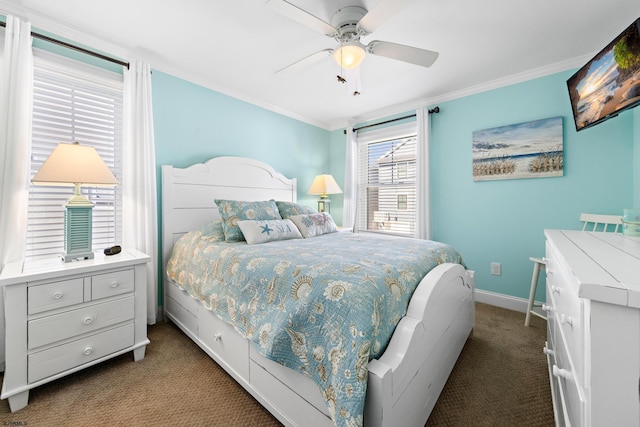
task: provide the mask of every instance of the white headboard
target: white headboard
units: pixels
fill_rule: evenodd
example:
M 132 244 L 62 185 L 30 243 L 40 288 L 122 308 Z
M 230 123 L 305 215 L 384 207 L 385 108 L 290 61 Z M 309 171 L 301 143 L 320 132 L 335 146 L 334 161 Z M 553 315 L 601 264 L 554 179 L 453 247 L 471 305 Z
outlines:
M 204 163 L 195 164 L 186 168 L 175 168 L 170 165 L 162 165 L 162 231 L 163 277 L 164 278 L 167 263 L 176 240 L 185 233 L 197 227 L 220 217 L 214 199 L 222 199 L 256 201 L 273 199 L 284 201 L 297 201 L 296 179 L 288 179 L 268 165 L 257 160 L 240 157 L 216 157 Z

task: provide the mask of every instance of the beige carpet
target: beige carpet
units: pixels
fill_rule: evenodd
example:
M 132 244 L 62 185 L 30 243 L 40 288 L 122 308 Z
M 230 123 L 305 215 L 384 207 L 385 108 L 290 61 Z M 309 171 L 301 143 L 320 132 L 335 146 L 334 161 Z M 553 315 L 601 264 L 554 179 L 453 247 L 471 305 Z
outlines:
M 7 401 L 0 402 L 0 426 L 276 426 L 280 424 L 205 354 L 171 323 L 160 323 L 150 327 L 148 333 L 151 343 L 143 360 L 134 364 L 130 353 L 31 390 L 29 405 L 16 413 L 10 414 Z M 546 363 L 542 353 L 546 332 L 545 321 L 535 318 L 530 329 L 523 326 L 524 314 L 477 303 L 475 334 L 468 342 L 428 422 L 427 426 L 553 426 L 553 415 Z

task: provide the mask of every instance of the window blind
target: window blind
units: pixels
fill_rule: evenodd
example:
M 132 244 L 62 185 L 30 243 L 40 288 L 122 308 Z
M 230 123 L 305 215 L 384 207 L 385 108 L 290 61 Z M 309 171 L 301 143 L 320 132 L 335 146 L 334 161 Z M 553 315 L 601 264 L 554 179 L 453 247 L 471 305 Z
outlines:
M 34 59 L 34 80 L 33 105 L 31 178 L 35 175 L 55 147 L 61 142 L 70 143 L 77 141 L 82 144 L 93 146 L 120 182 L 122 174 L 122 75 L 110 72 L 68 59 L 40 52 Z M 40 186 L 30 185 L 28 224 L 25 258 L 34 259 L 59 255 L 63 251 L 64 239 L 64 204 L 73 193 L 73 187 Z M 93 187 L 82 187 L 82 192 L 95 205 L 93 209 L 93 250 L 100 250 L 117 243 L 121 239 L 122 225 L 121 205 L 122 201 L 120 186 L 115 188 Z
M 415 236 L 416 224 L 416 174 L 417 140 L 415 122 L 391 127 L 357 136 L 358 152 L 358 198 L 356 219 L 359 230 L 366 231 L 409 236 Z

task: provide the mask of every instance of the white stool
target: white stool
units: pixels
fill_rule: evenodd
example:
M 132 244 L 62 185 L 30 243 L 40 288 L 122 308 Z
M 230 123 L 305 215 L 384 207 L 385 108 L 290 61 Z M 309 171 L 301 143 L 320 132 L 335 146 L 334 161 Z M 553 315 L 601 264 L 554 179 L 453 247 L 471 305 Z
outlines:
M 530 323 L 531 315 L 532 314 L 546 320 L 546 317 L 538 312 L 533 310 L 534 306 L 539 308 L 541 305 L 535 303 L 535 297 L 540 270 L 545 270 L 546 264 L 546 258 L 540 258 L 530 257 L 530 259 L 534 264 L 533 275 L 532 275 L 530 291 L 526 316 L 525 321 L 525 326 L 529 327 Z

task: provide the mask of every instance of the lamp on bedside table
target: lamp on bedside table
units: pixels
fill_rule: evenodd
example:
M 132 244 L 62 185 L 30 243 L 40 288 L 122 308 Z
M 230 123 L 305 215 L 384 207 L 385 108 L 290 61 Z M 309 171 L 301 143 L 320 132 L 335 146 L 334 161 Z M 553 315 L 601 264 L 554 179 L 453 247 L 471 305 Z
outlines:
M 342 193 L 342 191 L 333 177 L 328 174 L 323 174 L 315 177 L 314 181 L 308 191 L 308 194 L 315 195 L 320 195 L 320 200 L 318 200 L 318 211 L 330 213 L 330 200 L 328 197 L 329 194 L 337 194 Z
M 77 142 L 71 144 L 61 143 L 56 147 L 33 178 L 31 182 L 35 185 L 62 186 L 75 186 L 75 194 L 65 203 L 64 224 L 64 251 L 62 258 L 64 262 L 69 262 L 75 259 L 90 259 L 94 257 L 92 249 L 92 210 L 94 205 L 81 193 L 80 186 L 116 186 L 118 182 L 113 174 L 93 147 L 81 145 Z

